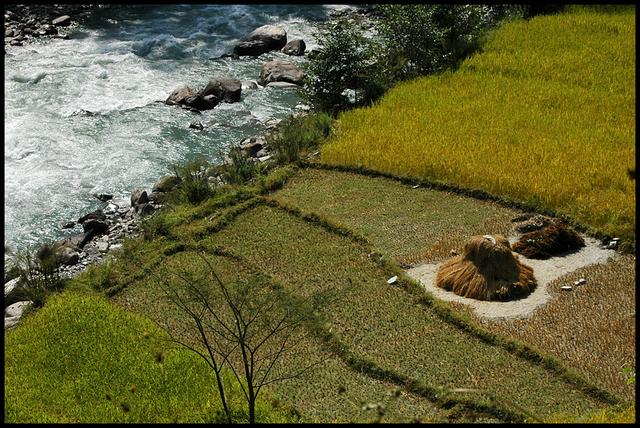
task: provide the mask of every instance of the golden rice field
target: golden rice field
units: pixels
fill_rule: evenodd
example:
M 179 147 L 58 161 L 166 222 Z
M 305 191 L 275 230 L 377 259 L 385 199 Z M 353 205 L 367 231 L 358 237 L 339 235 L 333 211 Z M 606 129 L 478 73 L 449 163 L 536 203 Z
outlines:
M 635 7 L 608 13 L 586 8 L 573 8 L 567 13 L 507 23 L 491 35 L 482 52 L 467 59 L 458 71 L 423 78 L 399 84 L 373 106 L 346 112 L 340 116 L 334 135 L 321 150 L 322 162 L 365 168 L 424 179 L 442 181 L 487 191 L 493 194 L 551 209 L 597 231 L 635 243 L 635 183 L 627 176 L 627 168 L 635 168 Z

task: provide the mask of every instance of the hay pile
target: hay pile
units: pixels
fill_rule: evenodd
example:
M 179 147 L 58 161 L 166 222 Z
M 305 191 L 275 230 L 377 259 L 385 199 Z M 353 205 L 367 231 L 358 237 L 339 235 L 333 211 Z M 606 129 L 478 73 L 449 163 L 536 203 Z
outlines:
M 514 244 L 513 250 L 531 259 L 547 259 L 558 254 L 576 250 L 585 246 L 584 239 L 559 219 L 554 219 L 552 222 L 542 229 L 526 233 Z
M 507 300 L 529 294 L 537 285 L 531 268 L 519 262 L 516 255 L 512 253 L 510 244 L 504 236 L 500 235 L 490 236 L 473 236 L 465 246 L 463 254 L 444 262 L 437 272 L 436 281 L 436 286 L 451 291 L 460 296 L 482 300 Z

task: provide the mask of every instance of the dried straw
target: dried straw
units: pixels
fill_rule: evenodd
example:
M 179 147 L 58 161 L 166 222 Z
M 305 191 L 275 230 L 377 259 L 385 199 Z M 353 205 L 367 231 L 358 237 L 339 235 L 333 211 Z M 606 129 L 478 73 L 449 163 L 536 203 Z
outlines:
M 451 291 L 460 296 L 482 300 L 505 300 L 529 294 L 537 285 L 531 268 L 519 262 L 516 255 L 512 253 L 510 245 L 506 237 L 499 235 L 473 236 L 465 246 L 463 254 L 444 262 L 438 271 L 436 278 L 436 286 Z

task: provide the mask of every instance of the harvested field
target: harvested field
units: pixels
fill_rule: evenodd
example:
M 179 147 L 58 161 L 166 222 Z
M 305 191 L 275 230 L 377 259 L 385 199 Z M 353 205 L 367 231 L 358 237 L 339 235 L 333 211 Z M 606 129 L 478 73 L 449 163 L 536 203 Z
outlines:
M 308 168 L 299 172 L 284 188 L 273 195 L 274 199 L 300 208 L 305 211 L 317 213 L 355 230 L 368 239 L 378 248 L 404 265 L 413 265 L 425 261 L 439 260 L 450 255 L 452 248 L 461 251 L 470 236 L 478 234 L 509 234 L 512 226 L 510 219 L 521 213 L 490 202 L 477 200 L 450 193 L 412 187 L 390 179 L 380 177 L 374 178 L 352 173 Z

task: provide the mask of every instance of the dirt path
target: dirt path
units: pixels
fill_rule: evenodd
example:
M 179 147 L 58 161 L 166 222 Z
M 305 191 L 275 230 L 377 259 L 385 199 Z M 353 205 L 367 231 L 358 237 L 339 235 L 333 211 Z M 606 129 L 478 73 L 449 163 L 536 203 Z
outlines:
M 444 290 L 435 286 L 436 273 L 441 263 L 431 263 L 423 264 L 407 270 L 408 275 L 422 284 L 425 289 L 441 300 L 458 302 L 469 305 L 478 316 L 491 319 L 502 319 L 527 318 L 537 309 L 549 301 L 551 297 L 547 290 L 547 284 L 554 280 L 579 268 L 593 264 L 603 264 L 608 262 L 610 258 L 615 257 L 615 251 L 601 248 L 600 241 L 583 235 L 586 244 L 580 251 L 565 255 L 551 258 L 547 260 L 539 260 L 529 259 L 521 255 L 517 255 L 522 262 L 532 267 L 538 284 L 534 292 L 522 299 L 505 302 L 491 302 L 472 299 L 459 296 L 449 291 Z M 514 238 L 508 239 L 513 242 Z

